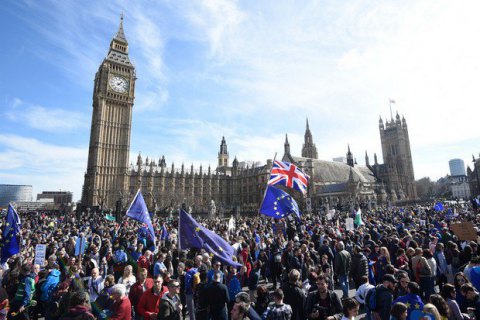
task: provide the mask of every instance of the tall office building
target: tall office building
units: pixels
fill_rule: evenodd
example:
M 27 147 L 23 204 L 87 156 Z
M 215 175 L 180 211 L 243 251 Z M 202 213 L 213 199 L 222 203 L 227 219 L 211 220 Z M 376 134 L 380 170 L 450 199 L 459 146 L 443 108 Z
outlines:
M 466 171 L 465 167 L 464 160 L 460 159 L 453 159 L 449 161 L 449 165 L 450 171 L 451 176 L 464 176 L 466 175 Z

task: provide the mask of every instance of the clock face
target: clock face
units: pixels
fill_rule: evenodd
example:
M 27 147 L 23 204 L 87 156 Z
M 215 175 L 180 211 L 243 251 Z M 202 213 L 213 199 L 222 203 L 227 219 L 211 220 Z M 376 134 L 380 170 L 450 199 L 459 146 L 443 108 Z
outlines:
M 126 93 L 127 92 L 129 88 L 129 84 L 128 80 L 122 77 L 118 76 L 114 76 L 110 78 L 109 83 L 110 87 L 116 92 L 122 93 Z

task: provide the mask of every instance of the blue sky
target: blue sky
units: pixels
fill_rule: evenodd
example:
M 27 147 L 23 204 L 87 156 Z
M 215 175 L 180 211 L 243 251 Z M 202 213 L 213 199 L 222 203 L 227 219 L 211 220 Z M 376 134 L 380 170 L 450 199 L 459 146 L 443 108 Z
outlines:
M 137 69 L 136 95 L 133 117 L 130 161 L 135 162 L 138 152 L 155 159 L 165 155 L 167 163 L 214 167 L 221 138 L 225 136 L 232 159 L 265 161 L 276 153 L 282 156 L 284 136 L 288 132 L 293 155 L 300 155 L 307 116 L 321 160 L 344 156 L 349 143 L 359 163 L 363 165 L 365 149 L 372 156 L 375 151 L 381 158 L 378 118 L 389 116 L 389 99 L 394 99 L 393 111 L 404 115 L 408 123 L 416 179 L 426 176 L 436 179 L 448 173 L 448 159 L 461 158 L 469 165 L 472 152 L 478 156 L 480 136 L 478 128 L 478 85 L 480 81 L 480 20 L 476 18 L 480 5 L 477 1 L 454 2 L 445 0 L 427 1 L 231 1 L 215 0 L 193 1 L 11 1 L 0 2 L 0 113 L 3 121 L 0 133 L 0 183 L 33 185 L 35 193 L 45 190 L 71 190 L 79 200 L 87 160 L 94 74 L 108 51 L 109 42 L 117 30 L 121 12 L 125 15 L 124 26 L 130 49 L 130 57 Z

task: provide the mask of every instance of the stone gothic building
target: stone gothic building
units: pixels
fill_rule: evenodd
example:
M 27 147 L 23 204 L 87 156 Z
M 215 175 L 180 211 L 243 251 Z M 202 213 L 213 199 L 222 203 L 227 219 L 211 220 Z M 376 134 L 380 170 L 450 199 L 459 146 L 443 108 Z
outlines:
M 283 161 L 295 163 L 301 167 L 311 178 L 308 193 L 313 208 L 325 208 L 358 204 L 371 207 L 373 205 L 389 202 L 410 201 L 417 199 L 408 131 L 405 117 L 401 120 L 397 113 L 396 120 L 386 121 L 386 126 L 380 118 L 380 132 L 384 163 L 379 165 L 376 154 L 374 154 L 374 163 L 370 164 L 367 152 L 365 152 L 365 166 L 358 165 L 348 145 L 346 156 L 346 163 L 333 161 L 319 160 L 317 156 L 317 150 L 307 121 L 301 157 L 291 155 L 287 136 L 285 141 Z
M 157 161 L 139 154 L 135 165 L 129 165 L 130 138 L 132 122 L 136 74 L 128 55 L 128 43 L 123 30 L 123 17 L 116 35 L 111 41 L 109 50 L 95 76 L 93 95 L 93 104 L 88 161 L 82 195 L 82 207 L 115 208 L 119 211 L 126 208 L 140 187 L 150 210 L 174 208 L 184 204 L 191 207 L 196 212 L 209 212 L 214 205 L 218 212 L 256 212 L 260 206 L 272 164 L 272 160 L 267 160 L 265 166 L 242 165 L 236 158 L 230 163 L 226 140 L 222 138 L 218 155 L 218 164 L 216 168 L 186 167 L 182 163 L 178 168 L 173 162 L 168 166 L 164 156 Z M 396 121 L 386 122 L 385 126 L 380 118 L 380 127 L 384 164 L 378 164 L 376 154 L 374 162 L 371 166 L 366 153 L 366 166 L 358 166 L 348 146 L 347 163 L 319 160 L 307 118 L 304 144 L 300 157 L 292 156 L 287 135 L 285 140 L 283 160 L 295 163 L 311 176 L 308 193 L 313 209 L 324 207 L 361 203 L 372 205 L 389 201 L 416 199 L 415 182 L 406 121 L 397 115 Z M 292 193 L 303 206 L 304 200 L 299 193 Z
M 479 157 L 477 158 L 476 159 L 474 155 L 472 155 L 473 170 L 469 165 L 467 168 L 467 175 L 469 183 L 470 191 L 470 193 L 472 197 L 476 197 L 480 196 L 480 154 L 479 152 Z

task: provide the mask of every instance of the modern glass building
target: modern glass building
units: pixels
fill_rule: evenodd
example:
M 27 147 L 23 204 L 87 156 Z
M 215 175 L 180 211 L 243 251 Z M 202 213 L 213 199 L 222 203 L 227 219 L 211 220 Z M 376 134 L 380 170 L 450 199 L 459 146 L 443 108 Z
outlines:
M 463 160 L 461 159 L 453 159 L 449 161 L 450 172 L 451 176 L 465 176 L 466 174 L 465 165 Z
M 0 207 L 4 208 L 8 206 L 9 202 L 25 202 L 32 201 L 32 185 L 20 185 L 0 184 Z

